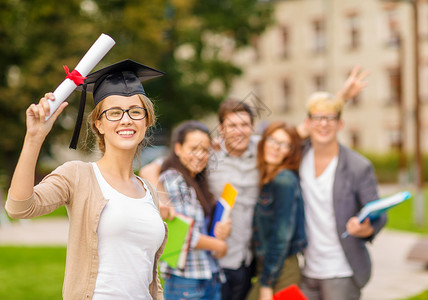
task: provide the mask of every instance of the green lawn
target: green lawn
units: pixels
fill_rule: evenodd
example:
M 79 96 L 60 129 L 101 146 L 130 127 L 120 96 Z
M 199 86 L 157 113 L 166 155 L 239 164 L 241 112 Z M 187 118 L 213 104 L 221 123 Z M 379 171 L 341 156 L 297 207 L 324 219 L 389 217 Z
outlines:
M 61 292 L 64 273 L 66 251 L 65 247 L 0 247 L 0 299 L 4 300 L 61 299 Z M 392 208 L 388 213 L 388 219 L 387 228 L 428 234 L 428 224 L 421 226 L 416 226 L 413 221 L 413 213 L 412 211 L 413 199 L 410 199 L 396 207 Z M 428 300 L 428 290 L 420 295 L 416 295 L 405 300 Z M 66 216 L 65 208 L 62 207 L 48 216 Z M 428 204 L 426 204 L 426 211 L 425 215 L 428 216 Z M 428 191 L 425 198 L 428 199 Z
M 418 295 L 414 296 L 410 298 L 404 299 L 402 300 L 427 300 L 428 298 L 428 291 L 426 291 Z
M 41 299 L 45 300 L 56 299 L 62 299 L 62 284 L 64 276 L 66 249 L 65 247 L 0 247 L 0 299 L 5 300 L 28 300 Z
M 425 215 L 427 220 L 424 225 L 420 226 L 416 225 L 413 219 L 413 212 L 414 198 L 412 197 L 401 204 L 393 208 L 388 211 L 388 222 L 386 226 L 388 228 L 399 230 L 414 232 L 428 235 L 428 204 L 426 200 L 425 201 Z M 426 188 L 425 193 L 425 198 L 428 199 L 428 191 Z M 410 190 L 413 196 L 414 192 Z
M 414 198 L 412 197 L 403 203 L 393 208 L 388 211 L 388 222 L 386 226 L 388 228 L 398 230 L 420 233 L 428 235 L 428 204 L 426 200 L 425 201 L 425 215 L 427 219 L 426 223 L 420 226 L 416 225 L 413 219 L 413 212 Z M 420 294 L 403 300 L 428 300 L 428 290 Z M 425 193 L 425 200 L 428 199 L 428 191 L 426 188 Z M 414 191 L 410 191 L 413 195 L 414 195 Z

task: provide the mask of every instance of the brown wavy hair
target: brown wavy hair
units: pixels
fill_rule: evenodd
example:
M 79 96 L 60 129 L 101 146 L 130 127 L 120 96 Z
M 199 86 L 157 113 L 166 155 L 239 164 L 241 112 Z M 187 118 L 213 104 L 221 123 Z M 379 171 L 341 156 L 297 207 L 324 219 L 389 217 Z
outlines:
M 259 185 L 262 186 L 267 183 L 273 180 L 276 175 L 283 169 L 286 169 L 298 172 L 302 156 L 301 139 L 297 132 L 296 127 L 281 121 L 275 121 L 268 126 L 265 130 L 260 141 L 259 140 L 258 146 L 257 163 L 260 174 L 260 178 Z M 267 137 L 271 136 L 276 130 L 284 130 L 289 136 L 291 140 L 291 146 L 290 150 L 280 165 L 277 166 L 272 172 L 268 172 L 264 157 L 265 156 L 264 147 Z

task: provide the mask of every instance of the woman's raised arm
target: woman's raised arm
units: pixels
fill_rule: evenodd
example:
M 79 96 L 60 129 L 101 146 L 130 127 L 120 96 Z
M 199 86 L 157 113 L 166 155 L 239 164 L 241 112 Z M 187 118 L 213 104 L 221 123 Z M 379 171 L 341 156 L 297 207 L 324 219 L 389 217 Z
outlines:
M 16 200 L 23 200 L 28 198 L 32 195 L 33 191 L 35 176 L 35 170 L 37 161 L 41 147 L 46 137 L 51 130 L 54 123 L 58 116 L 68 104 L 67 102 L 63 102 L 54 114 L 47 120 L 44 118 L 50 114 L 50 111 L 48 101 L 54 100 L 54 96 L 53 93 L 46 93 L 44 97 L 40 99 L 39 104 L 31 104 L 26 113 L 26 124 L 27 128 L 23 146 L 21 152 L 19 159 L 12 178 L 9 193 L 10 197 Z

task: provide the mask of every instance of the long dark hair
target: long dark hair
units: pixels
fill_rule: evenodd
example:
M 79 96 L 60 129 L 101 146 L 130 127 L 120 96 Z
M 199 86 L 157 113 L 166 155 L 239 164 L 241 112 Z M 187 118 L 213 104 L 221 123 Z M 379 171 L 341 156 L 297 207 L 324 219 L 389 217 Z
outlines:
M 165 171 L 169 169 L 174 169 L 181 173 L 186 183 L 195 189 L 197 197 L 204 211 L 205 215 L 211 217 L 215 203 L 214 196 L 210 193 L 206 176 L 206 167 L 199 173 L 192 177 L 189 171 L 181 162 L 174 150 L 174 147 L 178 142 L 181 146 L 185 141 L 187 134 L 196 131 L 204 132 L 211 139 L 209 130 L 203 123 L 196 121 L 186 121 L 181 124 L 175 129 L 172 137 L 171 150 L 169 155 L 162 164 L 161 172 Z
M 262 186 L 266 183 L 272 181 L 279 171 L 283 169 L 288 169 L 293 171 L 297 173 L 298 171 L 302 156 L 301 145 L 301 140 L 299 136 L 295 127 L 284 122 L 280 121 L 275 121 L 268 126 L 264 132 L 258 146 L 257 163 L 260 174 L 260 178 L 259 185 Z M 272 172 L 267 172 L 267 165 L 264 159 L 264 146 L 268 137 L 272 135 L 275 131 L 280 129 L 283 130 L 288 134 L 291 139 L 291 148 L 289 152 L 280 165 Z

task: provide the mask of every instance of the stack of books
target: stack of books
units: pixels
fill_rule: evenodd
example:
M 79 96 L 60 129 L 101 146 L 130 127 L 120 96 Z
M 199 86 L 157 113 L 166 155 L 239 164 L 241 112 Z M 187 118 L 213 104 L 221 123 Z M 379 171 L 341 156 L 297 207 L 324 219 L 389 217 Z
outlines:
M 171 220 L 165 220 L 168 227 L 168 238 L 163 253 L 161 257 L 161 261 L 165 261 L 169 266 L 175 269 L 184 269 L 190 245 L 190 241 L 192 233 L 194 223 L 193 219 L 182 214 L 178 214 Z
M 214 229 L 217 222 L 223 222 L 229 218 L 236 199 L 237 193 L 236 189 L 229 183 L 226 183 L 221 196 L 217 201 L 215 209 L 213 216 L 212 225 L 209 231 L 210 236 L 214 237 Z

